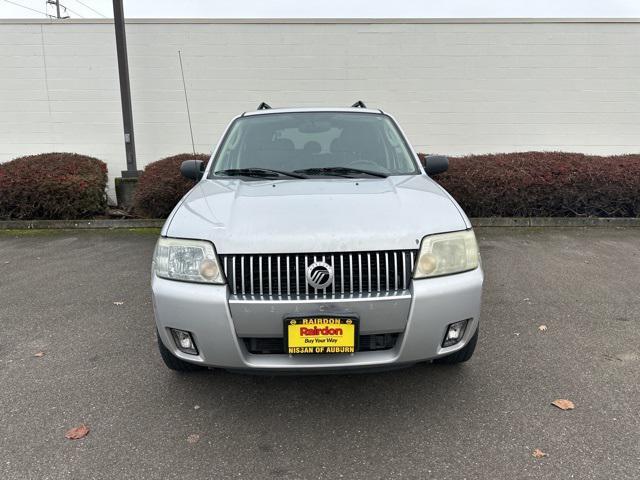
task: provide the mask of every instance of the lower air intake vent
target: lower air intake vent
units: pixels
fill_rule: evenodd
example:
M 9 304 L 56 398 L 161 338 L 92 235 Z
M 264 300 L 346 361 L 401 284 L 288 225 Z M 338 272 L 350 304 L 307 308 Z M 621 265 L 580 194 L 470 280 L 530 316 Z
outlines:
M 271 338 L 250 337 L 242 339 L 248 351 L 253 354 L 285 354 L 284 342 L 284 338 Z M 398 332 L 385 334 L 361 335 L 359 338 L 359 343 L 358 352 L 382 350 L 388 350 L 394 347 L 399 336 Z

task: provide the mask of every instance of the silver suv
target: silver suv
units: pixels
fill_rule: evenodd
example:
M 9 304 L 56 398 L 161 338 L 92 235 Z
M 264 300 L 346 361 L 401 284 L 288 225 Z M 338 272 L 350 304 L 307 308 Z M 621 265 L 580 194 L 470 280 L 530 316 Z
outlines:
M 165 364 L 173 370 L 188 371 L 209 367 L 244 370 L 307 372 L 391 367 L 430 360 L 440 363 L 458 363 L 470 359 L 477 343 L 483 276 L 476 240 L 468 218 L 448 193 L 428 176 L 448 169 L 447 157 L 427 157 L 424 169 L 395 119 L 380 110 L 366 109 L 360 102 L 353 108 L 271 109 L 263 103 L 258 111 L 241 114 L 231 122 L 206 167 L 202 161 L 190 160 L 182 163 L 181 174 L 199 181 L 177 205 L 165 223 L 154 254 L 152 288 L 159 349 Z

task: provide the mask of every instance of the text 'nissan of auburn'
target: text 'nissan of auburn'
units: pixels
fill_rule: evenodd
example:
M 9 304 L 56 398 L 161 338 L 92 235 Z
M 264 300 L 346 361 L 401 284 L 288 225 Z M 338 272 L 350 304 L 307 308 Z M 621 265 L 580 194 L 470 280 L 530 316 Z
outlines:
M 483 278 L 477 244 L 470 222 L 457 203 L 430 176 L 447 170 L 447 157 L 427 156 L 424 168 L 394 118 L 380 110 L 366 109 L 359 101 L 353 108 L 272 109 L 263 104 L 259 110 L 237 116 L 228 127 L 207 165 L 194 159 L 181 165 L 182 175 L 197 180 L 195 187 L 179 202 L 164 225 L 153 256 L 152 293 L 160 353 L 168 368 L 185 372 L 206 367 L 275 372 L 314 372 L 385 368 L 425 361 L 456 363 L 470 359 L 477 343 Z

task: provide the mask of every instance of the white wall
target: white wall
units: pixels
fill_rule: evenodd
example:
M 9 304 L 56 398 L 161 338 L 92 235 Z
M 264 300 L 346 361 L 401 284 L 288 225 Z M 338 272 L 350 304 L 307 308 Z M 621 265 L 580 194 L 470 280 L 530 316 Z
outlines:
M 182 51 L 197 151 L 208 152 L 231 117 L 265 100 L 273 106 L 346 106 L 361 98 L 369 106 L 385 109 L 397 117 L 418 151 L 455 154 L 535 150 L 562 150 L 604 154 L 640 152 L 640 24 L 637 20 L 611 21 L 428 21 L 424 20 L 284 21 L 144 21 L 140 20 L 127 23 L 127 30 L 137 153 L 140 166 L 169 154 L 191 151 L 191 146 L 177 52 Z M 99 20 L 55 22 L 31 20 L 0 22 L 0 162 L 25 154 L 52 151 L 72 151 L 96 156 L 108 162 L 111 177 L 116 177 L 125 166 L 113 24 Z

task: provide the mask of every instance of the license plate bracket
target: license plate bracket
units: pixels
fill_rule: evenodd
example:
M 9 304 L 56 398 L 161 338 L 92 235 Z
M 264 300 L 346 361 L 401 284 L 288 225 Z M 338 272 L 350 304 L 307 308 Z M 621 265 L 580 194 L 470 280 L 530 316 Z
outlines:
M 289 354 L 349 354 L 357 351 L 359 334 L 359 317 L 352 315 L 323 315 L 314 315 L 289 316 L 284 319 L 284 335 L 285 351 Z

